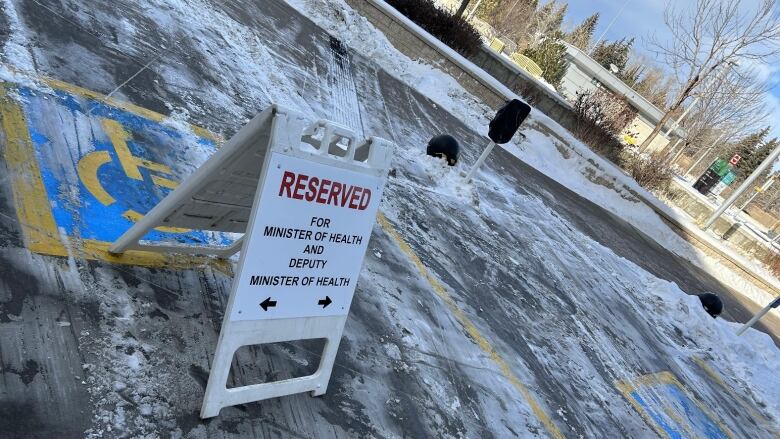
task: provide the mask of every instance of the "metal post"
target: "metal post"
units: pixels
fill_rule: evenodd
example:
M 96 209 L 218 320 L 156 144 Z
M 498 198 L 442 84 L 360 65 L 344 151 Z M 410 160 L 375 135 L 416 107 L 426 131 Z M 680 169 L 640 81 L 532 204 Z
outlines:
M 669 151 L 670 153 L 674 152 L 674 151 L 683 139 L 681 136 L 670 149 Z
M 743 211 L 747 206 L 749 203 L 753 201 L 753 200 L 759 193 L 758 191 L 754 191 L 756 192 L 750 196 L 746 202 L 742 204 L 743 205 L 738 208 L 740 210 L 738 211 Z
M 671 128 L 666 132 L 665 136 L 667 137 L 680 125 L 682 121 L 695 106 L 698 102 L 700 98 L 697 95 L 691 103 L 684 111 L 680 117 L 674 122 Z
M 465 179 L 467 182 L 471 180 L 473 176 L 478 169 L 483 163 L 492 150 L 496 145 L 492 140 L 482 153 L 476 162 L 466 176 Z
M 751 327 L 759 320 L 768 313 L 770 309 L 780 307 L 780 296 L 778 296 L 761 310 L 739 329 L 736 333 L 738 336 L 743 334 L 747 329 Z
M 745 209 L 749 203 L 753 201 L 754 198 L 771 187 L 775 180 L 775 176 L 772 176 L 757 190 L 749 198 L 739 209 L 741 211 Z
M 673 156 L 672 157 L 670 161 L 668 162 L 670 166 L 675 164 L 680 157 L 684 152 L 686 149 L 688 145 L 687 141 L 678 152 Z
M 679 144 L 683 141 L 683 137 L 680 137 L 668 151 L 669 152 L 664 160 L 665 162 L 672 155 Z M 683 150 L 685 146 L 686 145 L 683 145 Z M 663 149 L 666 150 L 666 148 Z M 671 161 L 668 162 L 671 163 Z
M 472 11 L 469 14 L 466 19 L 466 21 L 471 21 L 477 10 L 481 4 L 483 0 L 478 0 Z
M 720 135 L 718 139 L 709 147 L 705 153 L 700 156 L 694 164 L 690 166 L 688 170 L 685 173 L 685 175 L 689 174 L 706 156 L 712 150 L 713 150 L 726 135 L 725 131 L 724 133 Z
M 731 195 L 708 219 L 702 227 L 702 230 L 707 230 L 736 200 L 765 170 L 773 164 L 780 154 L 780 143 L 770 154 L 753 172 L 738 189 L 734 191 Z

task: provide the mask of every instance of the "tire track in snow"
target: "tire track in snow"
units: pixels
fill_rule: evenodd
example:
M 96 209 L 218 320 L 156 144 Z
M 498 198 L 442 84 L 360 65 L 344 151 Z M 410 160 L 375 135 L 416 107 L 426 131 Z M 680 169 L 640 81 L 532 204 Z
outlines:
M 331 119 L 352 129 L 361 136 L 365 136 L 356 87 L 352 72 L 352 64 L 349 52 L 340 40 L 330 36 L 330 58 L 328 66 L 327 82 L 326 86 L 330 91 Z

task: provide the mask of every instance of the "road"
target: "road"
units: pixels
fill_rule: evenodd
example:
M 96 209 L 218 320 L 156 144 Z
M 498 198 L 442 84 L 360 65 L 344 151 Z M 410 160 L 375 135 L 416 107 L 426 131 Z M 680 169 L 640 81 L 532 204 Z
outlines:
M 473 163 L 485 141 L 457 118 L 321 30 L 281 0 L 211 2 L 104 2 L 36 0 L 1 4 L 0 23 L 22 21 L 25 34 L 0 33 L 0 46 L 26 47 L 37 74 L 130 102 L 157 113 L 183 115 L 188 121 L 227 138 L 259 110 L 276 101 L 395 142 L 399 148 L 381 209 L 388 219 L 375 228 L 327 395 L 319 398 L 297 395 L 223 410 L 219 418 L 202 422 L 197 415 L 230 284 L 229 268 L 209 262 L 133 266 L 85 256 L 71 247 L 115 233 L 108 221 L 90 219 L 88 197 L 75 172 L 80 155 L 100 141 L 98 115 L 75 106 L 48 112 L 58 101 L 76 102 L 76 90 L 26 94 L 26 108 L 46 136 L 36 157 L 46 181 L 55 181 L 41 207 L 75 203 L 64 258 L 29 250 L 28 206 L 8 182 L 0 193 L 0 377 L 0 430 L 4 437 L 304 437 L 649 437 L 678 428 L 703 428 L 713 437 L 772 437 L 772 427 L 748 390 L 721 386 L 699 363 L 717 364 L 717 355 L 699 345 L 693 334 L 656 316 L 675 307 L 660 300 L 653 292 L 673 282 L 689 295 L 712 290 L 726 298 L 726 318 L 744 322 L 751 315 L 729 289 L 689 262 L 670 253 L 624 221 L 558 184 L 503 150 L 495 150 L 472 193 L 454 196 L 447 177 L 420 153 L 429 137 L 446 131 L 462 141 L 464 162 Z M 317 341 L 239 349 L 230 381 L 238 385 L 306 374 L 316 362 Z M 156 143 L 153 138 L 138 140 L 152 159 L 184 176 L 196 166 L 187 147 Z M 12 139 L 6 131 L 0 182 L 18 181 L 29 169 L 8 154 Z M 664 426 L 651 418 L 666 409 L 698 418 Z M 640 403 L 615 383 L 626 383 L 657 398 Z M 138 204 L 147 207 L 158 194 L 149 192 Z M 640 378 L 659 373 L 657 382 Z

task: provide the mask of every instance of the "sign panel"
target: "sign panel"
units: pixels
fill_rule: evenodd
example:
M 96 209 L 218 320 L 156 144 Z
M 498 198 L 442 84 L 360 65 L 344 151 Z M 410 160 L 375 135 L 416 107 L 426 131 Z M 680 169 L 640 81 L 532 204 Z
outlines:
M 236 278 L 237 284 L 232 308 L 228 313 L 232 321 L 347 315 L 349 309 L 381 198 L 384 182 L 381 178 L 274 152 L 270 157 L 262 192 L 256 206 L 258 210 L 251 230 L 247 230 L 243 264 Z

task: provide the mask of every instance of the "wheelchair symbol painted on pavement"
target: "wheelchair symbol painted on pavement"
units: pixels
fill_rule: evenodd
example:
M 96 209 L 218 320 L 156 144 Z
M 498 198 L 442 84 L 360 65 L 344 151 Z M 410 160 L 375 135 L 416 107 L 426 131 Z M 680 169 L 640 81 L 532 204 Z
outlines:
M 142 168 L 154 172 L 151 176 L 151 180 L 155 185 L 170 189 L 175 189 L 179 183 L 159 174 L 172 175 L 172 170 L 167 166 L 134 156 L 128 147 L 130 136 L 120 123 L 114 120 L 102 119 L 101 124 L 105 133 L 109 136 L 115 149 L 119 162 L 127 177 L 136 180 L 143 181 Z M 102 150 L 89 153 L 78 162 L 78 173 L 82 182 L 94 197 L 104 205 L 109 206 L 116 202 L 113 196 L 105 189 L 98 176 L 100 167 L 113 161 L 109 151 Z M 123 217 L 133 222 L 137 222 L 143 215 L 132 208 L 122 213 Z M 155 230 L 174 233 L 187 233 L 188 229 L 169 227 L 159 227 Z
M 17 170 L 12 187 L 26 246 L 34 252 L 62 256 L 68 255 L 67 241 L 79 243 L 78 248 L 88 248 L 88 258 L 117 260 L 104 252 L 108 246 L 178 185 L 178 181 L 190 173 L 217 149 L 217 138 L 196 126 L 183 131 L 180 124 L 166 124 L 164 116 L 136 106 L 106 98 L 94 92 L 53 80 L 44 80 L 49 89 L 44 91 L 19 85 L 0 82 L 0 118 L 11 148 L 4 152 L 6 162 Z M 168 227 L 159 227 L 149 232 L 143 239 L 161 242 L 227 244 L 233 240 L 221 234 Z

